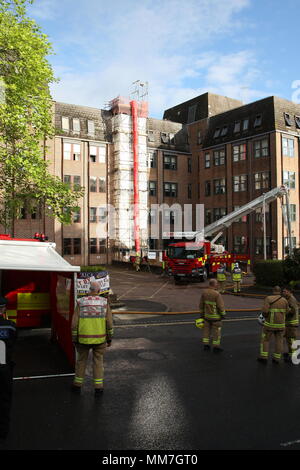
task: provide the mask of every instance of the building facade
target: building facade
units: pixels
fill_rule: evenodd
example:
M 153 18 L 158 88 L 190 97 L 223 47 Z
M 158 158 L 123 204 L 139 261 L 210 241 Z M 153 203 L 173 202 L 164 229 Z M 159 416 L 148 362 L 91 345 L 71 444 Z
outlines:
M 205 94 L 166 110 L 162 120 L 148 117 L 147 103 L 139 102 L 137 110 L 136 148 L 138 155 L 137 181 L 135 177 L 133 119 L 130 100 L 118 98 L 105 110 L 56 102 L 53 103 L 53 117 L 55 128 L 55 137 L 47 142 L 44 158 L 48 161 L 50 171 L 74 189 L 84 187 L 85 191 L 71 225 L 63 225 L 44 215 L 42 209 L 32 214 L 24 211 L 16 224 L 16 237 L 32 238 L 34 232 L 43 232 L 57 245 L 57 249 L 71 264 L 82 265 L 110 264 L 113 260 L 126 261 L 135 253 L 135 235 L 136 222 L 133 209 L 137 191 L 139 204 L 138 223 L 140 247 L 143 253 L 151 252 L 157 262 L 161 259 L 161 252 L 172 239 L 172 232 L 182 231 L 184 216 L 191 210 L 190 230 L 195 230 L 196 218 L 196 204 L 204 204 L 205 224 L 209 224 L 272 188 L 286 184 L 289 188 L 293 246 L 299 246 L 299 168 L 300 106 L 274 96 L 244 105 L 239 101 L 209 93 Z M 228 250 L 240 253 L 250 253 L 252 259 L 263 257 L 263 211 L 259 209 L 234 223 L 222 234 L 223 242 Z M 287 227 L 284 217 L 285 209 L 278 200 L 268 205 L 266 214 L 267 252 L 268 258 L 283 258 L 287 242 Z

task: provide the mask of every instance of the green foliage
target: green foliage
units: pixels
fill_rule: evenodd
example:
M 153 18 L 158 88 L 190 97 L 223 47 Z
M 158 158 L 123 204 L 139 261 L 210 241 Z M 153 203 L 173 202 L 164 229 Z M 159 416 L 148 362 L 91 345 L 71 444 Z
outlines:
M 81 266 L 81 272 L 90 272 L 105 271 L 106 269 L 105 267 L 98 265 L 95 265 L 91 266 Z
M 267 286 L 273 286 L 277 285 L 281 286 L 285 284 L 284 269 L 284 262 L 280 260 L 261 260 L 254 263 L 253 272 L 255 276 L 256 280 L 256 284 Z
M 287 283 L 293 283 L 298 280 L 300 279 L 300 249 L 294 249 L 292 255 L 293 256 L 288 256 L 284 261 L 284 272 L 285 278 Z
M 45 157 L 46 151 L 45 143 L 47 138 L 51 138 L 54 134 L 52 122 L 52 101 L 49 89 L 50 84 L 56 81 L 47 57 L 52 53 L 51 44 L 35 22 L 26 16 L 26 5 L 33 2 L 29 0 L 0 0 L 0 74 L 1 82 L 4 87 L 5 100 L 0 105 L 0 223 L 13 231 L 14 220 L 19 217 L 21 208 L 25 206 L 33 210 L 38 206 L 43 206 L 46 214 L 57 218 L 63 223 L 71 223 L 71 217 L 72 213 L 78 205 L 78 200 L 83 194 L 83 188 L 73 191 L 57 177 L 50 175 Z

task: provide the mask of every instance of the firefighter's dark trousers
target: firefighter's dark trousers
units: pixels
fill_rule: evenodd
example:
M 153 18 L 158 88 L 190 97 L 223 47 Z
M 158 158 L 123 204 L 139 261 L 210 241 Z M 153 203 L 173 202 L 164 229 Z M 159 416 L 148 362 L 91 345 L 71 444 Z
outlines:
M 13 365 L 11 364 L 9 365 L 0 365 L 0 437 L 5 438 L 9 432 L 10 416 L 12 398 L 13 376 Z
M 274 337 L 275 343 L 275 347 L 273 355 L 273 359 L 278 362 L 280 361 L 282 356 L 283 350 L 283 345 L 284 329 L 274 330 L 264 327 L 262 329 L 261 341 L 260 346 L 260 358 L 267 360 L 269 356 L 269 348 L 271 339 Z
M 74 385 L 79 386 L 79 387 L 83 384 L 84 380 L 87 363 L 88 358 L 90 349 L 92 349 L 93 357 L 93 376 L 94 388 L 103 388 L 104 371 L 103 362 L 103 355 L 106 349 L 106 343 L 98 345 L 90 345 L 76 343 L 77 357 L 75 371 Z
M 204 324 L 202 341 L 204 345 L 210 345 L 212 338 L 212 343 L 213 347 L 218 348 L 220 347 L 221 339 L 221 334 L 222 322 L 220 321 L 209 321 L 205 319 L 204 320 Z
M 289 356 L 292 357 L 293 352 L 296 350 L 297 350 L 297 348 L 293 349 L 293 342 L 297 340 L 297 332 L 298 328 L 293 326 L 286 326 L 284 337 L 286 341 L 288 349 Z

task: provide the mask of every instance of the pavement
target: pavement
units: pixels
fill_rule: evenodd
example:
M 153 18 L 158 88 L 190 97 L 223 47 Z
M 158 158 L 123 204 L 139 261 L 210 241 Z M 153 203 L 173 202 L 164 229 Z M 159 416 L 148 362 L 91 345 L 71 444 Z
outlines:
M 88 368 L 86 381 L 79 397 L 70 391 L 73 370 L 57 345 L 50 342 L 50 330 L 26 330 L 20 333 L 16 354 L 15 378 L 45 376 L 24 380 L 15 380 L 10 432 L 8 438 L 0 443 L 0 450 L 95 450 L 99 451 L 136 450 L 233 450 L 300 449 L 300 433 L 298 419 L 298 405 L 300 397 L 300 368 L 283 363 L 263 365 L 257 362 L 261 327 L 251 309 L 261 304 L 261 299 L 237 298 L 242 312 L 230 312 L 223 326 L 222 337 L 223 354 L 203 351 L 201 340 L 201 331 L 193 325 L 197 314 L 158 315 L 153 312 L 149 315 L 126 319 L 120 314 L 115 314 L 115 336 L 112 346 L 105 355 L 105 390 L 101 399 L 95 399 L 93 393 L 91 363 Z M 174 287 L 156 279 L 148 287 L 148 301 L 161 300 L 169 308 L 195 309 L 197 304 L 193 303 L 199 296 L 200 286 L 186 287 L 188 294 L 184 299 L 181 290 L 177 290 L 177 303 L 171 294 L 169 303 L 166 292 Z M 135 280 L 135 288 L 122 297 L 140 300 L 148 272 L 145 277 Z M 118 282 L 113 273 L 112 282 L 119 286 L 117 293 L 126 291 L 125 276 L 119 275 Z M 235 296 L 225 295 L 226 306 L 234 306 L 237 301 Z

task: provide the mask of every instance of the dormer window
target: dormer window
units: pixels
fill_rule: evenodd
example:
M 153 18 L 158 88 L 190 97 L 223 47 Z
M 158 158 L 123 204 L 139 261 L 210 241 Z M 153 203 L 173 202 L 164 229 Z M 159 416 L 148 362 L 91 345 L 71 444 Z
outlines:
M 240 132 L 241 126 L 241 121 L 236 121 L 234 127 L 234 133 L 236 133 Z
M 261 126 L 262 122 L 262 115 L 260 114 L 256 116 L 254 123 L 254 127 L 258 127 Z
M 218 138 L 220 135 L 220 128 L 216 128 L 216 129 L 213 136 L 214 138 Z
M 227 135 L 228 130 L 228 126 L 227 125 L 223 127 L 221 133 L 222 138 L 223 136 Z
M 291 126 L 292 124 L 292 123 L 291 119 L 290 114 L 285 112 L 284 114 L 284 118 L 286 126 Z
M 248 130 L 249 126 L 249 119 L 247 118 L 243 120 L 243 131 L 244 131 Z
M 299 130 L 300 128 L 300 116 L 295 116 L 295 120 L 296 126 Z

